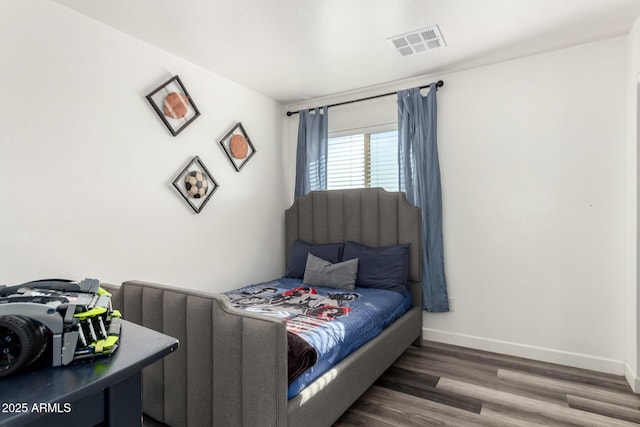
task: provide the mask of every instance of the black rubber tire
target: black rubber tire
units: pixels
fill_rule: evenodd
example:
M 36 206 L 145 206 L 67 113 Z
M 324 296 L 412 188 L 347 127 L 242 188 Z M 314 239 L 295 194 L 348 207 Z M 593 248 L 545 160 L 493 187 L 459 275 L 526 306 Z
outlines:
M 24 318 L 27 324 L 31 331 L 31 335 L 33 339 L 34 344 L 28 360 L 25 367 L 30 365 L 35 362 L 43 355 L 47 345 L 48 337 L 47 331 L 46 327 L 39 322 L 30 319 Z
M 47 336 L 45 328 L 35 321 L 18 316 L 2 316 L 0 319 L 0 378 L 8 376 L 26 367 L 37 360 L 44 352 L 47 342 Z

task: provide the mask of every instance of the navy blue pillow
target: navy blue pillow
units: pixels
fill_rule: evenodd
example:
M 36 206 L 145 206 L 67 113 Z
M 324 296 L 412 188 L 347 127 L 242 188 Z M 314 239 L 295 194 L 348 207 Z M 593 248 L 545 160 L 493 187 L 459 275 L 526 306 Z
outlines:
M 344 247 L 344 243 L 319 244 L 311 244 L 301 240 L 295 240 L 292 246 L 290 257 L 284 277 L 291 278 L 296 278 L 303 279 L 307 261 L 308 254 L 310 253 L 315 256 L 335 264 L 342 260 L 342 252 Z
M 358 272 L 356 280 L 356 287 L 366 287 L 398 291 L 403 293 L 407 291 L 408 276 L 409 270 L 409 252 L 410 244 L 402 244 L 393 246 L 379 247 L 371 247 L 354 242 L 349 241 L 345 244 L 342 261 L 358 258 Z

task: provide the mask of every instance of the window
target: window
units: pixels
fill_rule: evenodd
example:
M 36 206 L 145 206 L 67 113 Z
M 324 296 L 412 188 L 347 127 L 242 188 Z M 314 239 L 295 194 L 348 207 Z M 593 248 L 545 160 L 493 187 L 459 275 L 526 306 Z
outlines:
M 327 189 L 337 189 L 371 187 L 382 187 L 389 191 L 398 191 L 398 156 L 397 130 L 383 132 L 356 134 L 329 138 L 328 145 L 327 172 Z

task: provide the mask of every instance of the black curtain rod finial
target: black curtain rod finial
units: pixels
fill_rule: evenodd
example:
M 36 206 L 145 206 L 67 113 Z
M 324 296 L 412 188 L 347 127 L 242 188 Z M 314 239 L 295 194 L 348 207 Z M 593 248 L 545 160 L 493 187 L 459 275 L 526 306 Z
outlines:
M 363 101 L 384 97 L 397 94 L 395 92 L 388 93 L 379 95 L 377 95 L 363 98 L 354 100 L 337 103 L 326 106 L 328 107 L 333 107 Z M 441 79 L 435 83 L 436 89 L 442 87 L 443 87 L 444 83 Z M 300 112 L 298 111 L 286 111 L 286 115 L 290 117 L 291 116 Z M 430 85 L 420 86 L 420 89 L 424 89 L 431 86 Z

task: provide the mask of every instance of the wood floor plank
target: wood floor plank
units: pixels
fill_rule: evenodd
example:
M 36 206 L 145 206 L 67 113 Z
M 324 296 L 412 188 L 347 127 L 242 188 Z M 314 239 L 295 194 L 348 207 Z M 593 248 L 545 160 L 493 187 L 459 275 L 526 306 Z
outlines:
M 640 396 L 627 393 L 617 392 L 595 386 L 587 386 L 570 382 L 565 380 L 559 380 L 526 373 L 499 369 L 498 372 L 498 378 L 508 382 L 521 384 L 534 389 L 553 390 L 572 395 L 625 407 L 637 410 L 640 409 Z
M 437 367 L 438 371 L 447 370 L 453 375 L 463 375 L 468 378 L 483 381 L 487 378 L 494 378 L 497 372 L 497 367 L 480 362 L 466 360 L 442 354 L 417 352 L 415 349 L 409 349 L 398 359 L 397 363 L 400 364 L 404 363 L 416 367 L 423 367 L 431 371 L 433 367 Z
M 366 409 L 364 410 L 354 405 L 351 409 L 340 417 L 333 426 L 346 427 L 394 427 L 397 425 L 385 418 L 381 419 L 378 417 L 371 416 Z
M 451 355 L 467 360 L 479 360 L 496 367 L 508 369 L 518 368 L 517 370 L 533 373 L 553 378 L 564 379 L 578 383 L 590 385 L 597 385 L 601 387 L 624 392 L 628 391 L 629 387 L 624 377 L 544 362 L 538 361 L 507 355 L 429 341 L 423 341 L 422 348 L 413 347 L 410 349 L 420 352 L 437 352 Z
M 485 403 L 481 411 L 481 415 L 490 419 L 510 424 L 516 427 L 547 426 L 545 427 L 576 427 L 576 424 L 558 421 L 544 416 L 543 415 L 519 410 L 514 408 L 489 403 Z
M 336 423 L 337 427 L 368 426 L 377 427 L 400 426 L 494 426 L 525 427 L 542 425 L 552 427 L 583 426 L 640 426 L 640 396 L 633 394 L 624 377 L 590 371 L 443 344 L 425 341 L 421 348 L 410 347 Z
M 478 362 L 456 361 L 455 357 L 449 356 L 434 358 L 428 355 L 420 356 L 405 354 L 394 365 L 413 371 L 435 376 L 439 375 L 477 385 L 486 386 L 498 390 L 512 393 L 527 397 L 531 397 L 560 405 L 568 406 L 565 393 L 550 389 L 532 392 L 528 387 L 515 383 L 508 383 L 500 380 L 497 375 L 498 368 L 484 365 Z
M 426 382 L 420 374 L 414 373 L 398 367 L 392 367 L 376 381 L 376 385 L 424 399 L 465 410 L 470 412 L 479 413 L 482 405 L 481 401 L 456 394 L 439 391 L 435 387 L 439 379 L 437 378 L 432 382 Z
M 608 427 L 619 426 L 634 426 L 630 422 L 614 419 L 600 415 L 560 406 L 490 389 L 483 387 L 464 383 L 459 381 L 442 378 L 439 382 L 437 387 L 447 391 L 463 395 L 480 399 L 534 413 L 543 413 L 548 417 L 558 421 L 588 426 Z
M 392 419 L 396 426 L 404 426 L 419 427 L 440 425 L 445 426 L 475 427 L 480 426 L 510 427 L 510 425 L 500 422 L 496 424 L 478 414 L 445 405 L 374 385 L 365 393 L 366 399 L 361 399 L 355 406 L 360 410 L 366 410 L 369 415 L 374 414 Z
M 586 398 L 579 396 L 567 395 L 568 401 L 571 408 L 578 409 L 607 416 L 608 417 L 624 420 L 636 423 L 640 423 L 640 410 L 620 406 L 613 404 Z

